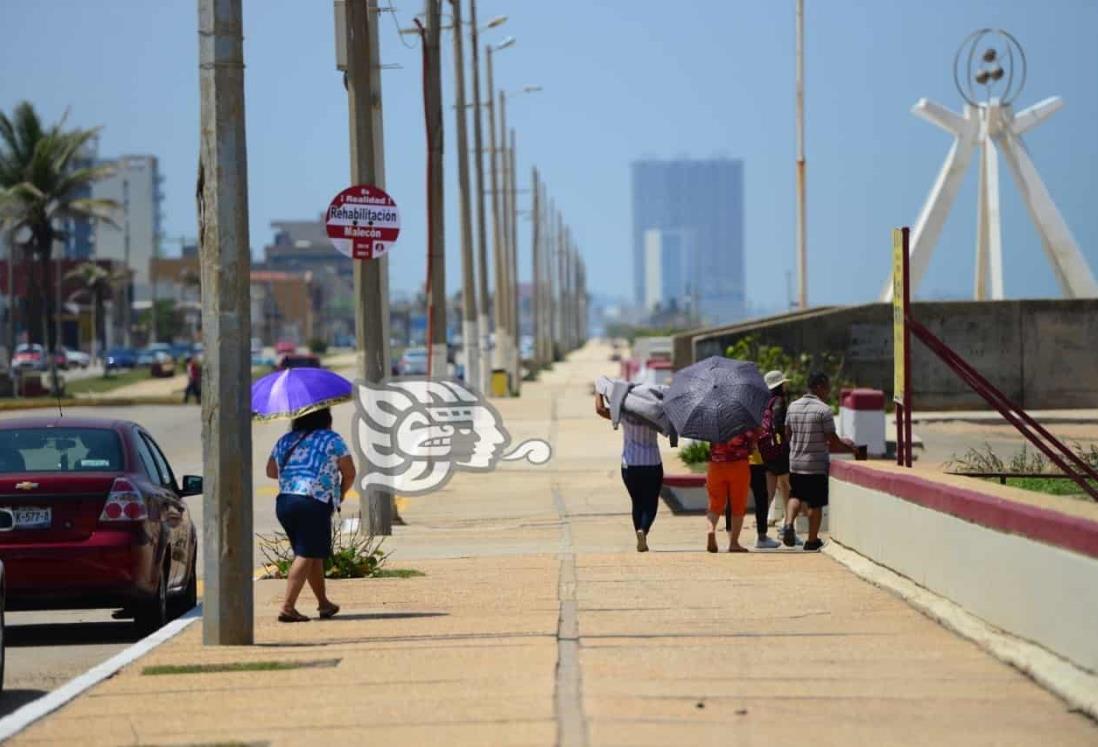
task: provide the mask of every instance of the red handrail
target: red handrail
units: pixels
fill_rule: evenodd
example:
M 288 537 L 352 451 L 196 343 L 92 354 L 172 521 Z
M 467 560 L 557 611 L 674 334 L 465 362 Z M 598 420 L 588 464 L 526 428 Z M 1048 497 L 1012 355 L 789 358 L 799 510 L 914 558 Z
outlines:
M 1098 488 L 1092 487 L 1087 477 L 1098 482 L 1098 472 L 1038 423 L 991 383 L 947 345 L 922 324 L 909 316 L 906 321 L 909 328 L 922 343 L 934 353 L 978 394 L 993 407 L 1057 467 L 1081 487 L 1090 496 L 1098 502 Z

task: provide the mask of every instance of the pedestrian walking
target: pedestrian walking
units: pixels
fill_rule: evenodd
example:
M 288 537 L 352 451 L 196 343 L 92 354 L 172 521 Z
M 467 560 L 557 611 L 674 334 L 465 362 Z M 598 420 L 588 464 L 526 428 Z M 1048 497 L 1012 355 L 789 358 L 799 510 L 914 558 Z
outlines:
M 763 413 L 763 421 L 760 427 L 759 448 L 765 468 L 765 477 L 769 510 L 768 525 L 775 526 L 779 521 L 783 522 L 779 536 L 784 532 L 784 518 L 790 492 L 789 444 L 786 435 L 786 415 L 788 404 L 786 388 L 787 380 L 782 371 L 772 370 L 763 377 L 771 395 Z
M 310 619 L 295 609 L 298 597 L 307 581 L 317 599 L 319 618 L 326 619 L 339 612 L 340 607 L 327 597 L 324 576 L 324 561 L 332 554 L 331 516 L 353 485 L 356 473 L 352 456 L 344 440 L 332 430 L 332 415 L 328 407 L 293 418 L 290 430 L 276 444 L 267 463 L 267 476 L 278 481 L 279 494 L 276 500 L 276 515 L 292 547 L 295 556 L 288 573 L 287 590 L 278 618 L 279 622 L 306 622 Z
M 747 548 L 739 545 L 739 537 L 746 512 L 748 495 L 751 487 L 751 474 L 749 459 L 756 446 L 758 432 L 754 429 L 749 429 L 725 442 L 711 444 L 709 462 L 707 466 L 706 486 L 708 495 L 707 523 L 708 527 L 706 550 L 712 553 L 718 552 L 716 533 L 720 516 L 725 512 L 727 506 L 730 510 L 731 525 L 727 527 L 729 541 L 728 552 L 748 552 Z
M 829 503 L 829 471 L 831 451 L 858 453 L 857 446 L 849 439 L 839 438 L 836 433 L 833 412 L 827 403 L 831 389 L 829 377 L 822 372 L 814 372 L 808 377 L 807 393 L 790 405 L 786 417 L 786 435 L 789 441 L 791 494 L 787 505 L 782 540 L 787 547 L 794 547 L 796 540 L 793 523 L 802 505 L 808 506 L 809 536 L 803 547 L 804 551 L 817 551 L 824 545 L 818 536 L 824 507 Z
M 194 396 L 196 402 L 201 403 L 201 362 L 197 356 L 192 356 L 187 359 L 186 367 L 187 383 L 184 393 L 183 403 L 188 404 L 191 396 Z
M 637 384 L 603 376 L 595 381 L 595 408 L 598 415 L 610 421 L 615 429 L 621 426 L 623 433 L 622 476 L 633 505 L 633 524 L 638 552 L 648 552 L 647 538 L 656 515 L 663 479 L 663 469 L 658 440 L 660 433 L 668 438 L 672 447 L 676 446 L 678 435 L 664 409 L 664 400 L 667 390 L 667 386 L 652 384 Z
M 755 545 L 756 549 L 777 549 L 781 544 L 768 536 L 768 514 L 774 494 L 772 483 L 773 475 L 770 469 L 757 446 L 749 459 L 751 486 L 751 492 L 753 497 L 757 539 Z
M 620 413 L 619 421 L 623 435 L 623 445 L 621 461 L 621 475 L 632 504 L 632 518 L 638 552 L 648 552 L 647 538 L 656 517 L 663 480 L 663 469 L 658 440 L 660 431 L 641 418 L 627 413 Z M 613 421 L 612 413 L 603 394 L 595 393 L 595 410 L 600 417 Z

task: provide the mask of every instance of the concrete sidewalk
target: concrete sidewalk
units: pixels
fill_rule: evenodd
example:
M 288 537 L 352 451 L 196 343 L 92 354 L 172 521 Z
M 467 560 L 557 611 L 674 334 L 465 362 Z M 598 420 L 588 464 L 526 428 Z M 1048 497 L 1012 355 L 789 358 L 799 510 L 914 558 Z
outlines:
M 13 739 L 12 744 L 424 744 L 651 745 L 801 742 L 817 744 L 1096 744 L 1098 728 L 1019 673 L 922 616 L 892 595 L 864 582 L 824 554 L 795 553 L 705 554 L 703 519 L 660 513 L 651 537 L 652 553 L 637 554 L 618 466 L 621 437 L 593 415 L 589 386 L 595 374 L 613 370 L 608 348 L 592 345 L 523 390 L 522 399 L 498 402 L 513 438 L 550 437 L 555 456 L 547 467 L 510 466 L 488 476 L 459 475 L 441 492 L 409 502 L 402 511 L 408 523 L 389 540 L 390 566 L 419 569 L 426 577 L 335 582 L 331 594 L 345 609 L 332 621 L 283 626 L 274 621 L 283 582 L 257 583 L 256 647 L 203 649 L 198 625 Z M 278 671 L 146 675 L 142 670 L 155 665 L 236 664 L 244 662 L 310 663 L 312 668 Z M 313 607 L 307 591 L 299 608 Z

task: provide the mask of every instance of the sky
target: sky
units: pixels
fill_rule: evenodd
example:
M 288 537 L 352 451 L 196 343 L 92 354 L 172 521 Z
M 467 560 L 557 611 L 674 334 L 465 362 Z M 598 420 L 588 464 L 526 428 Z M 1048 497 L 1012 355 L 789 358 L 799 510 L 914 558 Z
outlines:
M 515 36 L 515 46 L 496 54 L 496 85 L 510 91 L 537 84 L 542 92 L 514 97 L 507 112 L 518 136 L 519 187 L 529 187 L 531 166 L 537 166 L 575 235 L 588 266 L 589 287 L 600 295 L 629 297 L 632 273 L 629 163 L 640 158 L 729 156 L 745 160 L 746 267 L 748 300 L 756 310 L 782 309 L 789 300 L 787 278 L 794 268 L 794 0 L 479 0 L 480 21 L 507 14 L 507 24 L 482 35 L 484 43 Z M 960 111 L 952 74 L 953 52 L 969 32 L 980 27 L 1006 27 L 1021 41 L 1030 64 L 1018 109 L 1057 94 L 1067 106 L 1025 137 L 1031 155 L 1092 267 L 1098 267 L 1098 127 L 1098 3 L 1093 0 L 806 0 L 806 71 L 809 299 L 812 304 L 866 302 L 875 299 L 889 272 L 890 228 L 914 222 L 952 141 L 947 134 L 910 114 L 911 105 L 924 96 Z M 195 237 L 194 189 L 199 133 L 197 13 L 195 0 L 0 0 L 0 110 L 29 99 L 49 122 L 66 114 L 74 127 L 101 126 L 100 155 L 155 154 L 164 177 L 164 231 L 168 237 Z M 331 0 L 244 0 L 250 237 L 256 257 L 272 237 L 270 221 L 317 217 L 349 180 L 346 96 L 334 59 Z M 395 11 L 381 16 L 382 82 L 387 189 L 402 209 L 402 233 L 390 257 L 393 290 L 412 291 L 422 285 L 426 269 L 425 141 L 418 39 L 398 34 L 424 6 L 420 0 L 392 0 Z M 1000 164 L 1007 297 L 1057 297 L 1059 290 L 1005 163 Z M 972 296 L 977 175 L 971 167 L 917 298 L 960 298 Z M 443 42 L 447 285 L 452 291 L 461 284 L 451 38 Z M 529 222 L 521 224 L 521 274 L 529 277 Z

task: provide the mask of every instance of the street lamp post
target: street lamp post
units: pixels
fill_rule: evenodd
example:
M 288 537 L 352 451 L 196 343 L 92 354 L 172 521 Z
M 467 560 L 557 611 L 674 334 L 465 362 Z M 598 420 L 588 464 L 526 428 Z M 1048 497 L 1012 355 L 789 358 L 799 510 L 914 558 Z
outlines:
M 470 0 L 470 22 L 473 88 L 474 134 L 478 255 L 477 265 L 479 302 L 477 324 L 479 343 L 481 380 L 472 382 L 484 392 L 489 390 L 492 365 L 489 338 L 489 304 L 487 248 L 488 242 L 486 218 L 484 172 L 484 148 L 482 128 L 481 93 L 479 62 L 479 29 L 477 23 L 476 0 Z M 487 28 L 495 28 L 505 22 L 506 18 L 498 17 L 487 23 Z M 489 107 L 493 94 L 489 89 Z
M 493 78 L 493 53 L 511 46 L 514 42 L 514 38 L 508 38 L 496 46 L 486 45 L 487 79 L 488 95 L 487 99 L 489 128 L 489 167 L 492 199 L 494 288 L 493 313 L 495 324 L 495 369 L 505 369 L 509 360 L 506 342 L 511 338 L 508 332 L 506 305 L 503 300 L 507 295 L 503 216 L 503 201 L 501 191 L 502 150 L 498 142 L 494 105 L 495 92 Z
M 454 41 L 456 103 L 455 107 L 458 159 L 459 203 L 461 230 L 462 282 L 463 308 L 462 334 L 465 363 L 465 382 L 476 387 L 481 384 L 481 366 L 480 333 L 478 323 L 478 303 L 475 272 L 468 155 L 467 116 L 465 100 L 464 58 L 463 31 L 461 17 L 461 0 L 451 0 L 453 15 L 452 25 Z

